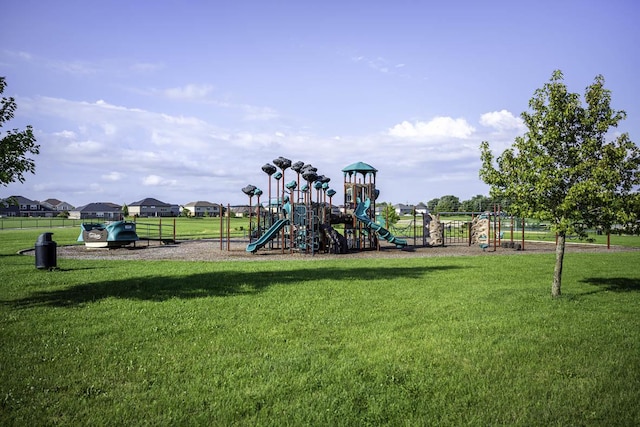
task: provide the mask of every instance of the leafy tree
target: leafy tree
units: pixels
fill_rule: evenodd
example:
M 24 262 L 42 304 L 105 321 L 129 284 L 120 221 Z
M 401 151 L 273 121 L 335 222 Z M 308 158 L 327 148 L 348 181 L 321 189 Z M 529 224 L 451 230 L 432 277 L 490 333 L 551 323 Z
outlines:
M 428 210 L 431 212 L 435 212 L 439 201 L 439 198 L 435 198 L 430 200 L 426 203 Z
M 399 221 L 400 218 L 393 205 L 389 203 L 385 203 L 381 211 L 381 216 L 386 222 L 387 226 L 395 224 Z
M 436 206 L 435 210 L 437 213 L 444 212 L 457 212 L 459 208 L 460 204 L 460 199 L 453 195 L 445 195 L 440 198 Z
M 604 78 L 599 74 L 585 92 L 586 106 L 583 107 L 579 94 L 567 92 L 561 71 L 555 71 L 549 82 L 535 92 L 529 103 L 530 111 L 521 115 L 528 129 L 524 136 L 516 138 L 514 144 L 497 158 L 497 168 L 488 141 L 481 144 L 482 165 L 479 176 L 491 187 L 491 195 L 496 198 L 505 198 L 511 201 L 510 211 L 515 214 L 547 221 L 558 235 L 554 273 L 551 291 L 553 297 L 561 296 L 561 283 L 566 237 L 569 233 L 584 236 L 587 228 L 598 227 L 609 232 L 616 223 L 637 227 L 638 211 L 632 209 L 639 196 L 632 191 L 640 182 L 640 150 L 625 132 L 607 143 L 607 132 L 627 116 L 624 112 L 610 108 L 611 94 L 604 86 Z
M 125 204 L 123 204 L 122 209 L 121 209 L 123 217 L 125 218 L 129 216 L 129 209 L 127 205 Z
M 460 210 L 466 212 L 483 212 L 489 210 L 492 206 L 493 203 L 491 198 L 483 195 L 478 194 L 474 196 L 470 199 L 462 202 L 460 206 Z
M 28 172 L 35 173 L 35 161 L 28 155 L 35 155 L 39 154 L 39 145 L 35 144 L 35 139 L 31 126 L 27 126 L 25 130 L 12 129 L 5 132 L 0 133 L 0 184 L 6 186 L 10 183 L 17 181 L 21 183 L 25 181 L 24 174 Z M 17 105 L 13 97 L 5 97 L 3 96 L 0 101 L 0 129 L 5 123 L 13 118 Z M 2 94 L 6 86 L 5 77 L 0 77 L 0 94 Z

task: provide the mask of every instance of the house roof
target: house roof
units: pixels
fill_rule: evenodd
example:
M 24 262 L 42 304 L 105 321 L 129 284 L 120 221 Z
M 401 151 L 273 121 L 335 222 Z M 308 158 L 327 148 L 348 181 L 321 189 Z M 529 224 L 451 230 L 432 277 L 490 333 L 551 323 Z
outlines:
M 184 205 L 186 207 L 217 207 L 220 205 L 206 201 L 196 201 L 194 202 L 190 202 Z
M 63 202 L 59 200 L 54 198 L 51 198 L 44 200 L 43 203 L 46 203 L 52 206 L 56 206 L 62 203 Z
M 107 202 L 98 202 L 94 203 L 90 203 L 86 205 L 82 206 L 76 208 L 75 211 L 84 212 L 118 212 L 121 210 L 121 206 L 113 203 Z
M 19 205 L 25 205 L 40 204 L 40 202 L 26 198 L 22 196 L 14 196 L 16 195 L 6 198 L 9 199 L 13 199 Z
M 170 204 L 160 201 L 154 198 L 146 198 L 139 201 L 133 202 L 128 205 L 129 206 L 161 206 L 165 207 L 170 206 Z

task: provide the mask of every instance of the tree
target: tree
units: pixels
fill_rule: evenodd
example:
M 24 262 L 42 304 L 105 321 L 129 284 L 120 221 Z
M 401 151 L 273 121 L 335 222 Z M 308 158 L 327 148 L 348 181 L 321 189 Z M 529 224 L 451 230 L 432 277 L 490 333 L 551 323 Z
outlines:
M 492 209 L 492 199 L 486 196 L 478 194 L 479 195 L 474 196 L 469 200 L 463 201 L 460 206 L 460 210 L 466 212 L 483 212 Z
M 435 210 L 437 213 L 446 212 L 457 212 L 460 205 L 460 199 L 453 195 L 445 195 L 440 198 L 436 206 Z
M 511 214 L 547 221 L 558 236 L 553 280 L 551 291 L 553 297 L 560 296 L 566 237 L 569 233 L 584 236 L 587 229 L 598 226 L 609 232 L 616 223 L 636 227 L 638 213 L 632 209 L 638 198 L 633 189 L 640 183 L 640 150 L 625 132 L 607 143 L 607 132 L 627 116 L 624 112 L 610 108 L 611 94 L 604 86 L 604 78 L 599 74 L 585 92 L 586 106 L 583 106 L 579 95 L 567 91 L 561 71 L 555 71 L 549 82 L 535 92 L 529 103 L 530 112 L 523 112 L 521 116 L 528 129 L 524 136 L 516 138 L 514 144 L 497 158 L 497 168 L 488 142 L 482 142 L 480 178 L 491 187 L 491 196 L 509 200 Z
M 385 220 L 387 227 L 394 224 L 398 222 L 400 218 L 393 205 L 389 203 L 382 203 L 382 207 L 380 217 Z
M 427 202 L 427 207 L 430 212 L 435 212 L 439 201 L 439 198 L 435 198 L 430 200 Z
M 129 216 L 129 209 L 127 205 L 125 204 L 123 204 L 121 209 L 123 217 L 125 218 Z
M 27 126 L 25 130 L 21 131 L 17 129 L 10 130 L 0 133 L 0 184 L 6 186 L 10 183 L 17 181 L 21 183 L 25 181 L 24 174 L 28 172 L 35 173 L 35 161 L 28 156 L 39 154 L 39 145 L 35 144 L 36 140 L 31 126 Z M 3 96 L 0 101 L 0 129 L 5 123 L 13 118 L 17 105 L 13 97 L 5 97 Z M 0 95 L 3 93 L 6 86 L 5 77 L 0 77 Z

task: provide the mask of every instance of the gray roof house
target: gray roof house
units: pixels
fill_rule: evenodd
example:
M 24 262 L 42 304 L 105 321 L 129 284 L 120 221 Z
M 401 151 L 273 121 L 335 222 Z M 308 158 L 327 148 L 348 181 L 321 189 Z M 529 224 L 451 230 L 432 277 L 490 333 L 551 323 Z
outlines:
M 396 213 L 401 216 L 406 215 L 411 215 L 413 212 L 414 207 L 410 205 L 400 204 L 398 204 L 394 206 Z
M 53 217 L 56 213 L 50 208 L 38 201 L 29 199 L 22 196 L 11 196 L 5 199 L 1 199 L 3 203 L 0 203 L 0 215 L 5 216 L 39 217 Z
M 221 209 L 219 204 L 215 204 L 207 201 L 194 201 L 196 202 L 191 202 L 184 205 L 184 209 L 188 210 L 190 216 L 198 217 L 207 216 L 220 216 Z
M 50 198 L 45 200 L 41 202 L 43 206 L 45 206 L 55 211 L 59 212 L 70 211 L 74 209 L 75 207 L 70 204 L 66 202 L 64 202 L 54 198 Z
M 428 214 L 429 212 L 428 207 L 423 202 L 419 202 L 415 207 L 416 212 L 422 214 Z
M 146 198 L 139 201 L 133 202 L 127 205 L 128 209 L 129 215 L 134 216 L 136 215 L 140 217 L 163 217 L 176 216 L 179 208 L 176 205 L 172 205 L 158 200 L 154 198 Z
M 122 219 L 122 207 L 118 204 L 106 202 L 99 202 L 95 203 L 91 203 L 74 209 L 69 212 L 69 219 L 97 219 L 111 221 Z

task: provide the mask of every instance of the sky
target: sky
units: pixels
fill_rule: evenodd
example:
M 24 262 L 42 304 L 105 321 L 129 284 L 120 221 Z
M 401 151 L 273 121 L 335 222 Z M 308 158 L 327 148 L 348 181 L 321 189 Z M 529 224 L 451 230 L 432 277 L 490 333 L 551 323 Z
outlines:
M 35 200 L 54 198 L 79 206 L 93 202 L 128 204 L 149 197 L 180 205 L 199 200 L 227 204 L 247 204 L 249 198 L 240 190 L 251 183 L 267 193 L 270 178 L 260 168 L 280 156 L 317 167 L 337 193 L 333 201 L 343 200 L 343 167 L 361 161 L 376 167 L 380 202 L 414 204 L 453 194 L 464 201 L 478 194 L 489 195 L 489 188 L 478 177 L 481 141 L 488 141 L 497 155 L 526 131 L 520 118 L 536 90 L 549 81 L 554 70 L 562 70 L 568 90 L 581 94 L 601 74 L 612 93 L 612 108 L 627 111 L 627 117 L 613 133 L 628 132 L 634 142 L 640 142 L 640 3 L 634 0 L 438 1 L 424 0 L 364 1 L 240 0 L 166 1 L 6 0 L 0 7 L 0 76 L 6 76 L 5 96 L 14 96 L 18 105 L 15 118 L 0 131 L 32 125 L 41 151 L 35 158 L 37 173 L 25 175 L 26 182 L 0 187 L 0 197 L 19 195 Z M 295 173 L 287 170 L 284 181 L 294 180 Z

